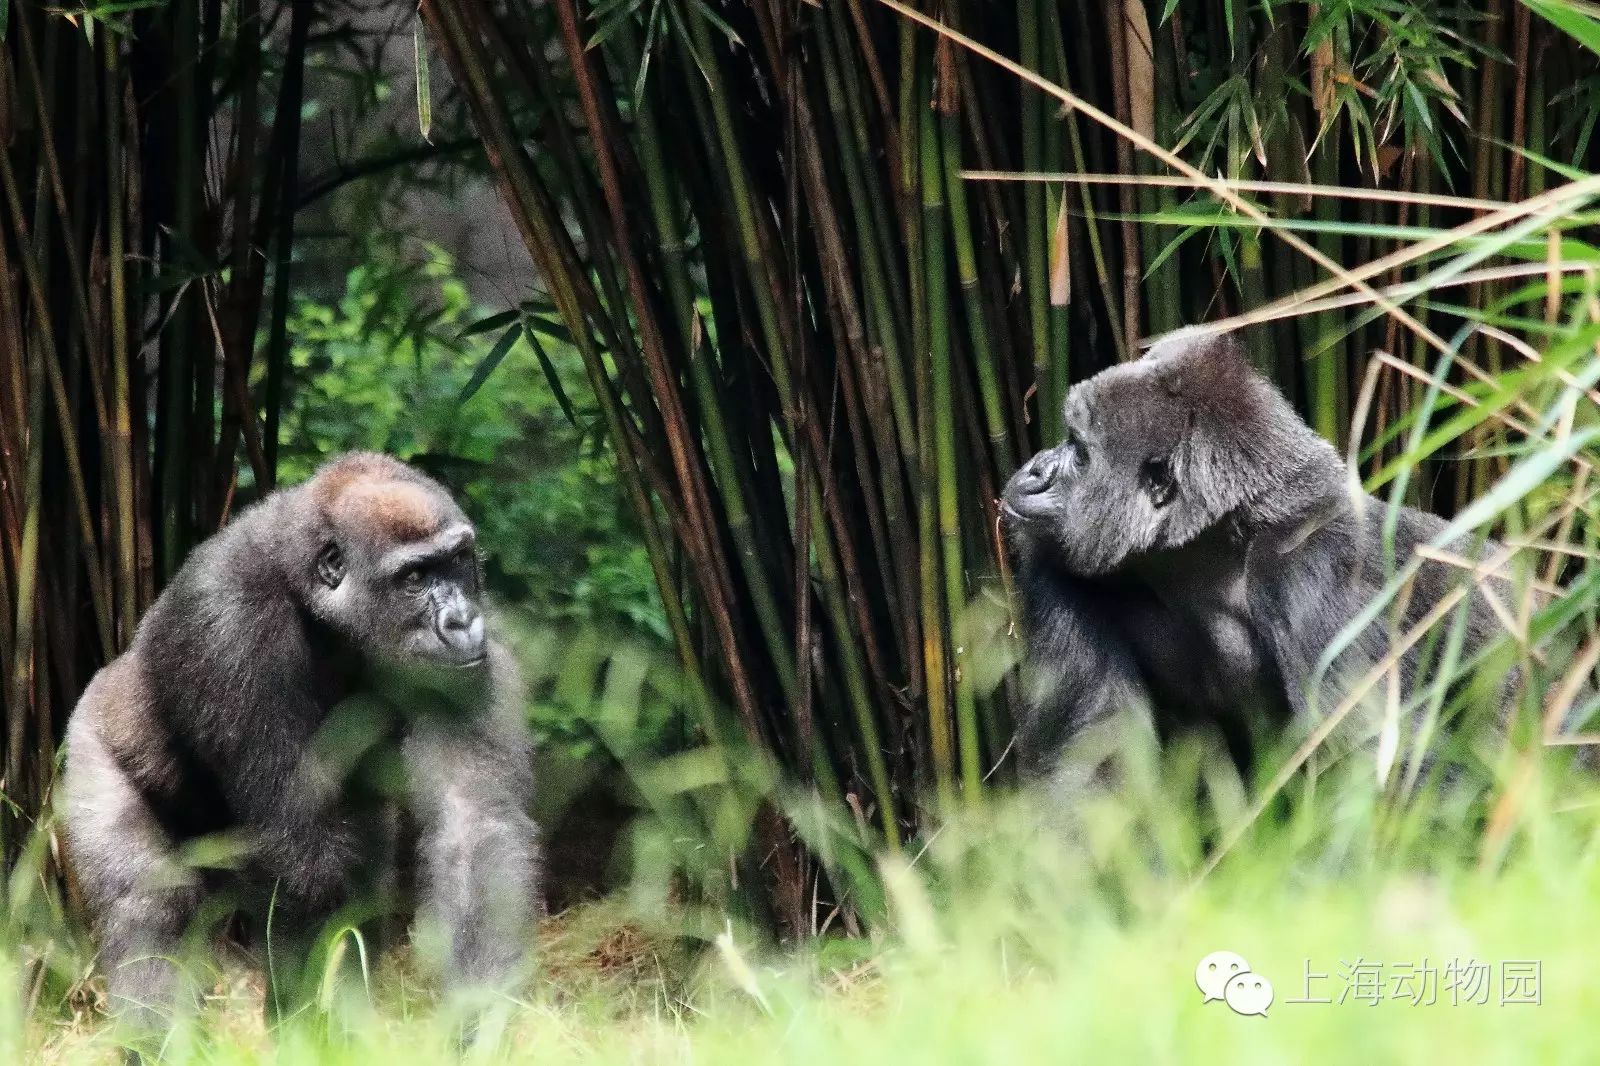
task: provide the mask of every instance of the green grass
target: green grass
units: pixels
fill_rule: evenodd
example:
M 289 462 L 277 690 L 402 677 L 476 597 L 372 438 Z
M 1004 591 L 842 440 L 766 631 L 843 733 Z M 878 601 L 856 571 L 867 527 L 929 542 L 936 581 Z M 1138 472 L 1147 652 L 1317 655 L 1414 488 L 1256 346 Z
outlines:
M 1185 751 L 1125 766 L 1126 788 L 1087 804 L 1069 824 L 1037 800 L 964 815 L 903 856 L 877 864 L 889 911 L 874 939 L 822 938 L 801 949 L 779 950 L 739 934 L 705 944 L 683 934 L 694 924 L 685 905 L 642 907 L 626 895 L 549 918 L 541 933 L 541 973 L 522 999 L 497 1009 L 466 1061 L 622 1063 L 1321 1062 L 1379 1061 L 1586 1062 L 1600 996 L 1594 961 L 1600 906 L 1594 784 L 1559 772 L 1555 759 L 1506 751 L 1475 785 L 1466 773 L 1406 804 L 1360 784 L 1372 771 L 1366 754 L 1300 778 L 1212 872 L 1204 872 L 1241 781 Z M 226 966 L 197 1029 L 176 1037 L 168 1056 L 181 1063 L 307 1062 L 381 1066 L 444 1061 L 455 1055 L 454 1031 L 400 957 L 380 966 L 370 1003 L 359 988 L 333 1024 L 321 1018 L 270 1039 L 259 1019 L 259 980 Z M 18 1035 L 17 997 L 8 997 L 11 1027 L 0 1031 L 0 1061 L 115 1062 L 111 1035 L 90 1011 L 96 983 L 71 984 L 58 1003 L 43 995 Z M 1276 987 L 1267 1017 L 1239 1017 L 1222 1002 L 1202 1003 L 1195 963 L 1214 950 L 1238 951 Z M 1446 970 L 1456 960 L 1491 964 L 1487 1003 L 1453 1003 Z M 1539 962 L 1539 1004 L 1501 1004 L 1501 962 Z M 1362 962 L 1382 965 L 1384 1001 L 1338 1003 L 1345 975 Z M 1398 965 L 1435 968 L 1433 1006 L 1393 1000 Z M 1306 970 L 1327 975 L 1308 991 L 1333 1003 L 1304 1003 Z M 1483 827 L 1504 817 L 1503 845 Z

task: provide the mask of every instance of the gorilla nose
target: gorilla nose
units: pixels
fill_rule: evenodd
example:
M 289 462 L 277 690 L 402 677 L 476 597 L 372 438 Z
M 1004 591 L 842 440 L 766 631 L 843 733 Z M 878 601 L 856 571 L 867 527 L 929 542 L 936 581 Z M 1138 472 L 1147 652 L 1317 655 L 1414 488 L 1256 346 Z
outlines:
M 1011 490 L 1020 495 L 1032 495 L 1040 493 L 1048 489 L 1055 479 L 1057 471 L 1057 453 L 1052 449 L 1039 452 L 1013 477 Z
M 443 643 L 466 658 L 477 658 L 483 655 L 486 647 L 484 622 L 480 613 L 471 607 L 449 607 L 439 615 L 438 634 Z

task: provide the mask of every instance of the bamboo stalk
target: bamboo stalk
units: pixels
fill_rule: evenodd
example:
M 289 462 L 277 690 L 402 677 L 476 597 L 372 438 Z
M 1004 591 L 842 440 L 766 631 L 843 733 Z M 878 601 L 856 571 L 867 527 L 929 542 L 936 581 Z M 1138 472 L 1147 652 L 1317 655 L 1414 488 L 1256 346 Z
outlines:
M 112 380 L 109 451 L 114 472 L 115 512 L 114 528 L 119 631 L 119 648 L 132 639 L 140 600 L 136 556 L 136 521 L 134 501 L 133 395 L 131 390 L 126 228 L 126 216 L 123 189 L 132 177 L 125 158 L 120 94 L 122 87 L 119 47 L 115 34 L 104 34 L 101 39 L 103 108 L 107 154 L 106 184 L 107 240 L 107 286 L 109 303 Z
M 235 475 L 236 449 L 242 434 L 254 476 L 264 484 L 270 480 L 255 411 L 246 392 L 264 276 L 253 253 L 253 207 L 259 130 L 258 100 L 261 71 L 261 0 L 239 0 L 235 63 L 239 85 L 232 177 L 233 187 L 228 306 L 232 319 L 223 346 L 222 416 L 212 482 L 217 509 L 204 517 L 208 526 L 220 521 L 222 504 Z M 108 102 L 116 79 L 115 67 L 107 60 Z M 277 206 L 263 197 L 262 216 L 269 216 Z M 290 121 L 280 114 L 280 123 Z
M 1152 35 L 1154 82 L 1151 88 L 1153 109 L 1152 135 L 1159 144 L 1176 144 L 1182 106 L 1179 99 L 1177 58 L 1173 35 L 1156 30 Z M 1182 325 L 1182 296 L 1178 257 L 1169 257 L 1164 264 L 1149 271 L 1145 279 L 1145 299 L 1150 331 L 1154 334 L 1165 333 Z M 1143 184 L 1140 211 L 1151 213 L 1171 211 L 1177 204 L 1169 186 Z M 1146 226 L 1141 238 L 1146 262 L 1152 262 L 1162 247 L 1152 227 Z M 1148 156 L 1140 155 L 1140 177 L 1154 177 L 1157 168 Z
M 1018 466 L 1016 454 L 1008 428 L 999 378 L 997 357 L 990 339 L 999 331 L 989 319 L 979 283 L 973 228 L 960 166 L 960 128 L 954 117 L 945 116 L 942 120 L 943 179 L 956 258 L 956 269 L 967 323 L 971 357 L 978 380 L 985 425 L 994 469 L 1007 474 Z
M 55 343 L 46 282 L 34 253 L 16 179 L 8 154 L 0 151 L 0 182 L 3 186 L 18 257 L 26 280 L 34 318 L 33 329 L 59 426 L 72 504 L 87 570 L 90 595 L 103 653 L 109 656 L 114 651 L 110 606 L 101 578 L 91 506 L 76 434 L 74 413 L 70 404 Z M 9 63 L 0 63 L 0 77 L 10 77 Z
M 1061 407 L 1071 383 L 1070 348 L 1070 244 L 1066 210 L 1067 188 L 1051 186 L 1046 188 L 1045 218 L 1049 231 L 1048 269 L 1039 279 L 1047 294 L 1049 333 L 1049 375 L 1045 390 L 1049 405 L 1042 410 L 1041 431 L 1053 441 L 1058 435 Z M 1065 112 L 1053 106 L 1047 113 L 1044 127 L 1043 164 L 1047 169 L 1058 170 L 1064 166 Z M 1047 52 L 1048 68 L 1056 79 L 1065 79 L 1067 65 L 1062 39 L 1058 4 L 1044 3 L 1045 29 L 1050 45 Z M 1062 259 L 1061 280 L 1067 284 L 1058 284 L 1057 255 Z
M 854 674 L 862 665 L 881 673 L 865 596 L 859 588 L 861 569 L 854 564 L 837 493 L 812 491 L 808 498 L 819 499 L 826 507 L 829 522 L 814 529 L 819 561 L 839 552 L 839 565 L 819 568 L 825 589 L 824 604 L 841 644 L 851 646 L 859 639 L 863 655 L 845 657 L 846 687 L 862 737 L 863 754 L 876 791 L 886 838 L 897 848 L 899 832 L 873 708 L 864 679 Z M 774 381 L 784 413 L 784 421 L 792 428 L 796 385 L 792 377 L 775 295 L 781 290 L 766 253 L 766 244 L 754 207 L 750 176 L 743 163 L 734 121 L 720 73 L 714 63 L 685 73 L 698 99 L 704 93 L 732 198 L 741 244 Z M 805 427 L 809 439 L 795 444 L 810 447 L 818 457 L 829 452 L 816 423 L 810 420 Z M 699 55 L 712 54 L 713 45 L 703 24 L 690 19 Z M 856 616 L 855 639 L 846 617 L 836 613 L 852 607 Z M 843 581 L 842 589 L 827 589 L 829 581 Z M 826 469 L 820 461 L 816 469 L 819 475 Z
M 750 514 L 744 502 L 748 490 L 740 474 L 721 413 L 723 403 L 711 375 L 710 355 L 697 351 L 694 296 L 684 257 L 685 242 L 676 218 L 677 207 L 661 146 L 661 136 L 652 104 L 647 101 L 637 109 L 639 159 L 645 174 L 659 246 L 663 252 L 671 307 L 697 396 L 701 427 L 714 476 L 723 489 L 720 496 L 741 569 L 751 593 L 755 613 L 785 697 L 796 706 L 799 698 L 794 660 Z M 631 27 L 616 35 L 623 69 L 637 69 L 639 55 Z
M 905 474 L 914 468 L 915 439 L 900 342 L 904 319 L 891 292 L 894 257 L 887 253 L 889 231 L 883 201 L 868 194 L 865 134 L 859 113 L 845 106 L 846 95 L 837 77 L 837 58 L 826 31 L 820 31 L 823 83 L 840 149 L 840 167 L 855 228 L 865 315 L 856 309 L 838 222 L 822 194 L 823 180 L 818 163 L 822 152 L 812 143 L 806 148 L 813 153 L 806 169 L 815 212 L 825 218 L 820 244 L 829 266 L 825 279 L 831 303 L 841 305 L 837 313 L 855 325 L 845 328 L 843 346 L 856 366 L 842 365 L 852 379 L 846 398 L 860 394 L 860 416 L 850 407 L 852 421 L 865 420 L 869 431 L 854 449 L 864 494 L 868 493 L 870 523 L 888 527 L 879 535 L 878 557 L 893 579 L 891 625 L 904 662 L 915 663 L 920 656 L 916 608 L 915 546 L 904 487 Z M 877 459 L 876 477 L 868 469 L 870 457 Z
M 1031 184 L 1024 189 L 1024 231 L 1019 242 L 1023 250 L 1023 282 L 1027 304 L 1027 317 L 1033 366 L 1033 382 L 1038 391 L 1036 401 L 1037 421 L 1044 443 L 1053 443 L 1054 412 L 1060 409 L 1061 398 L 1055 391 L 1057 382 L 1051 371 L 1050 329 L 1047 286 L 1049 228 L 1046 189 Z M 1044 131 L 1047 103 L 1043 95 L 1031 86 L 1020 86 L 1021 158 L 1024 171 L 1037 172 L 1044 169 Z M 1044 52 L 1040 37 L 1048 24 L 1041 0 L 1019 0 L 1016 6 L 1020 63 L 1031 69 L 1040 69 Z
M 542 199 L 535 194 L 521 156 L 499 151 L 509 130 L 508 121 L 488 89 L 481 67 L 464 47 L 457 23 L 446 14 L 444 4 L 424 3 L 421 12 L 442 45 L 459 80 L 477 90 L 471 100 L 488 149 L 490 163 L 501 176 L 509 206 L 534 260 L 550 279 L 554 299 L 565 320 L 579 325 L 572 332 L 612 441 L 621 443 L 617 449 L 620 478 L 646 539 L 647 556 L 663 596 L 663 603 L 685 673 L 695 693 L 707 692 L 686 617 L 677 598 L 667 592 L 677 586 L 639 470 L 627 441 L 626 417 L 616 397 L 599 351 L 595 346 L 567 262 L 552 236 L 552 223 Z
M 1142 259 L 1138 224 L 1135 218 L 1137 203 L 1134 189 L 1122 186 L 1119 190 L 1122 219 L 1120 224 L 1122 283 L 1121 300 L 1122 320 L 1121 325 L 1124 351 L 1135 351 L 1141 335 L 1140 266 Z M 1112 3 L 1102 9 L 1105 19 L 1104 29 L 1109 45 L 1108 51 L 1111 61 L 1114 115 L 1126 126 L 1132 121 L 1130 89 L 1125 79 L 1128 68 L 1128 44 L 1119 3 Z M 1135 171 L 1133 148 L 1127 138 L 1117 138 L 1115 148 L 1118 171 L 1124 173 Z M 1242 11 L 1245 4 L 1233 5 Z
M 935 109 L 929 107 L 922 116 L 921 157 L 926 266 L 930 327 L 929 375 L 933 426 L 933 462 L 937 479 L 937 531 L 943 570 L 944 630 L 954 635 L 963 631 L 962 618 L 967 599 L 959 525 L 956 423 L 952 377 L 952 330 L 947 299 L 945 159 L 939 136 L 939 126 L 954 127 L 953 117 L 947 114 L 936 120 Z M 961 787 L 966 795 L 975 799 L 981 786 L 980 751 L 975 702 L 969 669 L 965 667 L 963 649 L 952 641 L 948 670 L 955 697 L 955 728 Z M 947 58 L 937 66 L 941 82 L 954 72 Z M 949 758 L 947 729 L 941 741 Z
M 263 402 L 266 415 L 263 436 L 263 457 L 268 489 L 276 486 L 283 387 L 288 355 L 287 321 L 295 234 L 295 206 L 298 200 L 299 154 L 305 59 L 314 6 L 312 0 L 290 0 L 291 19 L 279 106 L 284 109 L 284 135 L 277 160 L 279 201 L 276 209 L 273 266 L 273 287 L 266 352 L 266 377 Z
M 25 771 L 26 727 L 35 687 L 39 570 L 45 429 L 45 346 L 36 345 L 26 367 L 27 433 L 23 495 L 24 511 L 16 564 L 9 685 L 7 695 L 5 790 L 19 804 L 27 799 L 21 785 Z M 5 859 L 9 864 L 20 850 L 24 829 L 8 811 L 0 811 L 0 825 L 6 826 Z M 0 152 L 0 164 L 8 177 L 12 171 Z M 7 181 L 8 200 L 14 190 Z M 15 308 L 7 305 L 6 311 L 14 313 Z

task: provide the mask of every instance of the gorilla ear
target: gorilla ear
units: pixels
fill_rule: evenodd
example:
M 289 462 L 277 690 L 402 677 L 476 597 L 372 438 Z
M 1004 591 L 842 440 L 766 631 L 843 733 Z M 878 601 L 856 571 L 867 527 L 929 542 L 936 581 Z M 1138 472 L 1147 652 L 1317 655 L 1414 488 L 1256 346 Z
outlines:
M 336 542 L 330 541 L 323 546 L 316 559 L 316 571 L 318 579 L 330 589 L 337 588 L 345 576 L 345 563 L 342 551 Z
M 1163 369 L 1158 379 L 1167 396 L 1175 399 L 1181 396 L 1184 390 L 1184 379 L 1181 365 L 1175 364 Z
M 1178 331 L 1155 346 L 1146 358 L 1154 358 L 1159 364 L 1156 377 L 1163 391 L 1171 398 L 1187 397 L 1197 401 L 1214 398 L 1224 398 L 1234 393 L 1254 371 L 1237 336 L 1231 333 L 1215 333 L 1201 326 Z
M 1159 509 L 1170 503 L 1176 493 L 1170 456 L 1154 456 L 1145 460 L 1141 466 L 1140 475 L 1141 484 L 1155 507 Z

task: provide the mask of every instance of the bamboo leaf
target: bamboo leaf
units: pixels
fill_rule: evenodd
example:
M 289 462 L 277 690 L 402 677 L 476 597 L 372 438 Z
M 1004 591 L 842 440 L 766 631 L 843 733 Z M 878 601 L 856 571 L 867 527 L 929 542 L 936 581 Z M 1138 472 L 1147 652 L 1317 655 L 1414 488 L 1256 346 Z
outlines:
M 742 40 L 729 24 L 717 14 L 705 0 L 691 0 L 692 4 L 708 22 L 725 35 L 730 45 L 743 45 Z
M 635 99 L 642 97 L 644 92 L 652 57 L 654 53 L 658 27 L 661 25 L 660 10 L 662 0 L 654 0 L 647 20 L 647 32 L 639 63 L 639 68 L 633 84 L 633 94 Z
M 586 51 L 598 48 L 616 33 L 626 27 L 639 6 L 638 0 L 624 0 L 625 6 L 615 5 L 607 5 L 592 12 L 589 17 L 599 23 L 586 46 Z M 650 50 L 647 44 L 641 66 L 647 65 Z M 655 17 L 654 5 L 646 22 L 653 24 Z
M 509 327 L 474 370 L 457 399 L 457 407 L 462 406 L 475 395 L 493 372 L 504 360 L 524 332 L 521 323 L 518 322 Z
M 1201 226 L 1189 226 L 1166 244 L 1154 258 L 1146 270 L 1146 276 L 1150 275 L 1175 254 L 1188 239 L 1201 231 Z
M 521 317 L 522 311 L 515 308 L 488 316 L 466 327 L 457 335 L 458 339 L 464 339 L 479 335 L 499 329 L 515 321 Z
M 620 11 L 630 14 L 638 8 L 641 0 L 603 0 L 592 8 L 587 17 L 591 21 L 602 24 L 607 22 Z
M 570 424 L 576 429 L 580 428 L 574 408 L 564 389 L 551 359 L 543 346 L 538 340 L 537 333 L 530 322 L 526 332 L 527 339 L 533 350 L 558 405 Z
M 532 333 L 540 334 L 570 346 L 576 346 L 576 340 L 569 330 L 559 323 L 543 318 L 533 317 L 525 321 L 525 327 Z
M 1453 541 L 1494 520 L 1504 511 L 1546 483 L 1558 469 L 1600 437 L 1600 427 L 1591 427 L 1562 440 L 1545 445 L 1517 464 L 1485 493 L 1472 502 L 1432 538 L 1431 543 L 1437 546 L 1446 546 Z
M 118 0 L 116 2 L 71 9 L 49 9 L 75 23 L 79 19 L 110 22 L 108 16 L 135 11 L 167 6 L 168 0 Z
M 1600 53 L 1600 19 L 1592 13 L 1587 13 L 1571 5 L 1553 0 L 1523 0 L 1526 6 L 1594 52 Z
M 417 113 L 420 132 L 425 142 L 432 143 L 430 138 L 432 118 L 431 91 L 427 50 L 424 38 L 424 24 L 419 11 L 415 21 L 413 34 Z

